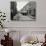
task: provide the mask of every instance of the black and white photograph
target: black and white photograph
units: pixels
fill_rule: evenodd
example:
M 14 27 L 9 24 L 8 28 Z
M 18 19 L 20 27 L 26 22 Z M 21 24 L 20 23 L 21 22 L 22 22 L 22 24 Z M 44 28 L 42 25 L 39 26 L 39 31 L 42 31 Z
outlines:
M 11 20 L 20 21 L 35 21 L 36 19 L 36 2 L 34 1 L 11 1 L 10 4 L 10 14 Z

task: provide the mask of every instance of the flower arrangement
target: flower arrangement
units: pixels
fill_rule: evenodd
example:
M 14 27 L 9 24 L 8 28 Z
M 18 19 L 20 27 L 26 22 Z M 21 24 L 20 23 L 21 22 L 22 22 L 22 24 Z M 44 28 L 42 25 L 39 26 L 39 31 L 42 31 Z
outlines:
M 4 28 L 3 27 L 3 24 L 6 19 L 6 16 L 4 12 L 0 11 L 0 27 Z

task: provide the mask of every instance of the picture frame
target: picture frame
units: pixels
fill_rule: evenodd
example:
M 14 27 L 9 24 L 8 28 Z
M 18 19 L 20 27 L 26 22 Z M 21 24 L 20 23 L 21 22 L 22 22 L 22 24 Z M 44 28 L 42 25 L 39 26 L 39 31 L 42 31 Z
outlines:
M 16 21 L 35 21 L 36 19 L 36 2 L 34 1 L 27 1 L 23 0 L 25 1 L 11 1 L 10 4 L 10 8 L 11 14 L 10 12 L 11 20 Z

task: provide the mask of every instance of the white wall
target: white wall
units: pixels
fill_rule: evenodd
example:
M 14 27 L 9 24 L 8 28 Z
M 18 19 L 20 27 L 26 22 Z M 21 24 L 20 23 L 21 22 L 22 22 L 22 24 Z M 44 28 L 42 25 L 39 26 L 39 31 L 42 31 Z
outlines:
M 0 10 L 1 10 L 6 13 L 6 16 L 7 16 L 7 22 L 5 22 L 5 24 L 4 23 L 5 27 L 46 27 L 46 0 L 30 0 L 30 1 L 36 1 L 36 21 L 27 21 L 26 22 L 24 21 L 24 22 L 20 21 L 19 22 L 18 21 L 12 21 L 10 20 L 10 2 L 11 0 L 0 0 Z M 17 0 L 17 1 L 19 1 Z M 13 1 L 13 0 L 12 0 Z M 15 0 L 14 0 L 15 1 Z M 28 0 L 27 1 L 28 1 Z

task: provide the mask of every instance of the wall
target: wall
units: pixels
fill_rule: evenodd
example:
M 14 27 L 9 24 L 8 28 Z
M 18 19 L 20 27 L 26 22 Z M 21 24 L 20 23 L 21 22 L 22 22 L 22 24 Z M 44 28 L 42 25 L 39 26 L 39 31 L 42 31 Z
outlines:
M 4 25 L 5 27 L 46 27 L 46 21 L 45 20 L 46 20 L 46 7 L 45 4 L 46 4 L 46 0 L 29 0 L 29 1 L 36 1 L 36 21 L 27 21 L 26 22 L 24 21 L 24 22 L 20 21 L 18 22 L 18 21 L 12 21 L 10 20 L 10 1 L 13 1 L 13 0 L 2 0 L 0 1 L 0 10 L 1 10 L 6 13 L 6 16 L 7 16 L 7 20 Z M 15 0 L 14 0 L 15 1 Z M 18 0 L 17 1 L 18 1 Z M 22 0 L 23 1 L 23 0 Z M 27 1 L 28 1 L 28 0 Z

